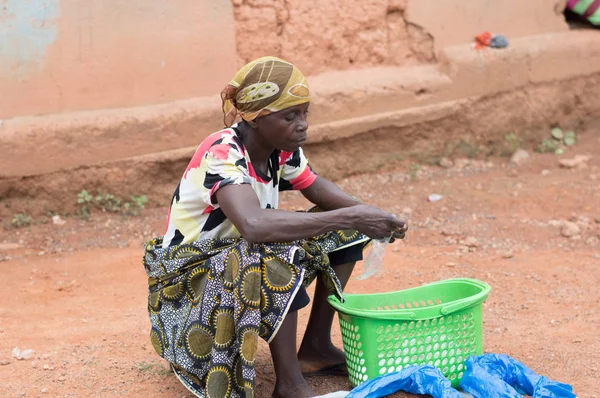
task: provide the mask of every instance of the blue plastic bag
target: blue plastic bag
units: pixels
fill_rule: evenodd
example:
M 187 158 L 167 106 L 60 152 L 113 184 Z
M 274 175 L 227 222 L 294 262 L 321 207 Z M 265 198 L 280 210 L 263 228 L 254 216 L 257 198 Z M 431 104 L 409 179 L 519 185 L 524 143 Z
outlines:
M 467 358 L 466 369 L 460 383 L 460 388 L 476 397 L 522 398 L 523 394 L 538 398 L 576 398 L 570 385 L 554 381 L 537 374 L 520 362 L 505 355 L 491 354 L 485 354 L 480 356 Z
M 352 390 L 345 398 L 376 398 L 383 397 L 398 391 L 403 391 L 415 394 L 428 394 L 436 398 L 462 398 L 461 393 L 451 387 L 450 381 L 445 378 L 438 368 L 427 365 L 406 368 L 400 371 L 381 376 L 363 383 Z

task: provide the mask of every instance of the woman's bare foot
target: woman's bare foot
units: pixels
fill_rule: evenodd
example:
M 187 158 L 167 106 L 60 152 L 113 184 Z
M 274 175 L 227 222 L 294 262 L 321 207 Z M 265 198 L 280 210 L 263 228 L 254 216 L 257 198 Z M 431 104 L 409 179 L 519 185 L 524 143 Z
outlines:
M 333 345 L 331 341 L 331 328 L 335 314 L 335 310 L 331 307 L 327 301 L 328 296 L 331 294 L 323 281 L 319 280 L 316 287 L 312 307 L 304 337 L 297 355 L 302 373 L 307 377 L 310 373 L 313 375 L 330 375 L 347 376 L 348 373 L 345 364 L 345 355 L 343 351 Z M 350 262 L 348 263 L 336 265 L 334 269 L 343 288 L 349 279 L 356 262 Z
M 345 355 L 343 351 L 336 347 L 330 342 L 323 344 L 310 344 L 303 342 L 298 353 L 298 358 L 302 372 L 304 374 L 317 372 L 324 369 L 335 367 L 335 369 L 332 375 L 338 375 L 342 376 L 347 374 L 347 370 L 343 364 L 345 364 Z M 342 365 L 338 367 L 335 365 Z
M 303 377 L 299 379 L 294 379 L 286 380 L 282 381 L 278 379 L 276 382 L 275 389 L 272 395 L 273 398 L 308 398 L 316 396 L 315 392 L 313 391 L 311 387 Z

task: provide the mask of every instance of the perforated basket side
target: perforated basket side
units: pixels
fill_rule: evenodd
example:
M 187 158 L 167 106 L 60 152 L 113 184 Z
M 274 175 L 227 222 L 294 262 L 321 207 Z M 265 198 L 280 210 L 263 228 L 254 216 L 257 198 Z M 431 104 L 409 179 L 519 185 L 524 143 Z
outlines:
M 356 386 L 369 379 L 367 372 L 367 366 L 365 353 L 363 346 L 361 331 L 360 326 L 352 324 L 348 316 L 340 316 L 340 326 L 348 370 L 351 383 Z
M 339 313 L 341 331 L 351 383 L 355 386 L 365 381 L 384 374 L 396 372 L 410 366 L 428 364 L 436 367 L 452 382 L 453 386 L 457 386 L 464 372 L 464 362 L 469 356 L 482 354 L 483 348 L 482 335 L 481 304 L 448 315 L 431 319 L 412 321 L 399 321 L 370 319 Z

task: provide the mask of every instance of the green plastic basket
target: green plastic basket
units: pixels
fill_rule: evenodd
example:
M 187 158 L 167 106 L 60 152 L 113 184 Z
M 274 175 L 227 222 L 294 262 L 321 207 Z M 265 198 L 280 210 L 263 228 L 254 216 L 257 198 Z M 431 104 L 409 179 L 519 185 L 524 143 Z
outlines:
M 345 294 L 343 304 L 334 296 L 329 296 L 328 301 L 338 312 L 345 354 L 351 383 L 356 386 L 367 380 L 412 366 L 428 364 L 437 367 L 451 382 L 456 388 L 465 370 L 464 362 L 469 356 L 483 354 L 482 331 L 482 304 L 492 289 L 487 283 L 472 279 L 450 279 L 402 291 L 374 294 Z

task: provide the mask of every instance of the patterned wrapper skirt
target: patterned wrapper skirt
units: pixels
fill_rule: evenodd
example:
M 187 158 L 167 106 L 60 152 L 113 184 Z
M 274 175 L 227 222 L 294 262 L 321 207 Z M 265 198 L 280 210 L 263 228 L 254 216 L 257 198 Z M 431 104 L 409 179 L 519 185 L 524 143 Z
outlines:
M 149 280 L 148 308 L 152 327 L 150 334 L 151 342 L 157 353 L 169 362 L 179 380 L 197 396 L 214 398 L 231 397 L 254 397 L 255 375 L 254 363 L 259 336 L 269 342 L 273 339 L 285 317 L 296 294 L 302 285 L 307 286 L 320 274 L 332 293 L 341 298 L 341 286 L 329 262 L 328 253 L 358 244 L 364 245 L 369 238 L 355 231 L 337 231 L 297 242 L 252 244 L 240 238 L 198 241 L 162 249 L 162 238 L 147 242 L 143 261 Z

